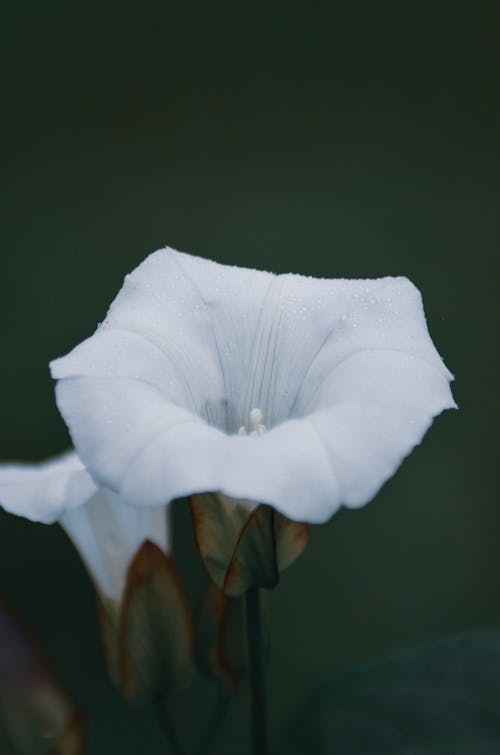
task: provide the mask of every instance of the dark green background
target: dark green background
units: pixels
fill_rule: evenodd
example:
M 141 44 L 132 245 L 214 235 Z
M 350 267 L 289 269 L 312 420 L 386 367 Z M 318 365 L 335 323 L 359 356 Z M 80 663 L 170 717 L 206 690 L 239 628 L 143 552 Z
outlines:
M 438 2 L 225 3 L 219 2 L 21 2 L 2 2 L 2 144 L 4 151 L 1 245 L 2 402 L 0 448 L 1 459 L 41 459 L 63 449 L 69 441 L 54 404 L 47 363 L 93 332 L 126 274 L 148 253 L 166 244 L 226 263 L 329 277 L 409 276 L 422 291 L 432 337 L 456 379 L 454 392 L 461 411 L 440 416 L 426 438 L 371 505 L 356 512 L 341 511 L 328 525 L 314 529 L 308 550 L 271 596 L 273 651 L 269 680 L 273 738 L 290 721 L 310 693 L 336 670 L 377 653 L 469 628 L 500 624 L 500 512 L 495 487 L 498 465 L 498 412 L 497 349 L 499 112 L 498 3 Z M 129 714 L 106 682 L 99 655 L 91 589 L 77 557 L 60 529 L 0 516 L 0 593 L 30 626 L 91 721 L 90 754 L 161 752 L 161 745 L 140 745 L 151 721 L 139 711 Z M 183 510 L 177 513 L 177 548 L 194 595 L 200 580 Z M 227 752 L 244 751 L 244 699 L 234 709 L 226 739 Z M 204 703 L 194 700 L 189 721 L 196 728 Z

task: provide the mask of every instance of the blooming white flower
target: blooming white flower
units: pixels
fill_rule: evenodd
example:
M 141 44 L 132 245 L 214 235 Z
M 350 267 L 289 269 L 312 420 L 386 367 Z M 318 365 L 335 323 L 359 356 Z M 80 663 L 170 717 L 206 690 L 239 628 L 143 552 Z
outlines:
M 96 485 L 75 453 L 69 452 L 43 463 L 30 465 L 20 464 L 0 465 L 0 504 L 8 512 L 25 517 L 33 521 L 51 523 L 58 520 L 77 548 L 100 594 L 119 605 L 123 593 L 128 566 L 140 545 L 148 538 L 166 551 L 168 544 L 168 535 L 164 508 L 139 509 L 122 500 L 114 493 Z
M 355 508 L 369 501 L 423 436 L 437 413 L 455 406 L 449 386 L 451 378 L 429 337 L 419 292 L 405 277 L 370 280 L 316 279 L 295 275 L 280 275 L 225 266 L 166 248 L 151 255 L 128 277 L 97 332 L 64 357 L 52 362 L 58 405 L 68 425 L 78 454 L 99 484 L 139 507 L 161 506 L 178 497 L 215 490 L 236 499 L 269 504 L 293 521 L 324 522 L 343 504 Z

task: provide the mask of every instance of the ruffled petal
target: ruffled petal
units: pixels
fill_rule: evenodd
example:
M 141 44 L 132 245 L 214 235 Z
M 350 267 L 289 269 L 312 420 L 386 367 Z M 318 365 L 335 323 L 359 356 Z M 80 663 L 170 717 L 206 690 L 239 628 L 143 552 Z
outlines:
M 129 277 L 99 331 L 67 356 L 52 363 L 53 376 L 58 379 L 57 400 L 82 459 L 99 482 L 137 505 L 161 505 L 194 492 L 220 491 L 229 496 L 269 503 L 290 518 L 312 522 L 324 521 L 343 503 L 354 506 L 368 501 L 422 437 L 436 413 L 455 405 L 448 385 L 451 377 L 429 338 L 419 291 L 405 278 L 387 278 L 369 281 L 319 280 L 293 275 L 279 276 L 223 266 L 167 250 L 154 253 Z M 256 438 L 234 435 L 255 407 L 260 409 L 268 432 Z
M 151 255 L 132 273 L 126 277 L 123 287 L 110 308 L 106 318 L 95 334 L 65 357 L 51 362 L 52 376 L 57 379 L 79 376 L 93 377 L 116 376 L 139 380 L 158 388 L 164 397 L 202 417 L 215 426 L 230 430 L 238 428 L 237 408 L 248 373 L 250 354 L 260 307 L 273 278 L 271 274 L 219 265 L 166 248 Z
M 118 498 L 114 493 L 98 488 L 75 453 L 68 452 L 58 457 L 36 464 L 18 464 L 0 465 L 0 504 L 6 511 L 35 521 L 49 524 L 58 520 L 75 545 L 97 587 L 105 596 L 118 601 L 121 596 L 129 563 L 142 543 L 149 538 L 167 552 L 169 542 L 165 510 L 158 508 L 141 509 Z
M 35 464 L 8 464 L 0 465 L 0 505 L 8 512 L 25 517 L 33 521 L 51 523 L 57 520 L 65 510 L 78 507 L 93 496 L 97 489 L 95 484 L 78 457 L 74 452 L 68 452 L 53 459 Z
M 314 400 L 315 409 L 307 418 L 314 427 L 332 463 L 340 489 L 342 503 L 349 506 L 360 506 L 372 499 L 384 482 L 392 476 L 403 460 L 421 440 L 437 414 L 446 409 L 455 407 L 447 379 L 439 370 L 420 359 L 403 353 L 387 351 L 374 351 L 357 354 L 348 359 L 334 371 Z M 322 516 L 327 519 L 327 506 Z M 323 518 L 318 510 L 318 519 Z

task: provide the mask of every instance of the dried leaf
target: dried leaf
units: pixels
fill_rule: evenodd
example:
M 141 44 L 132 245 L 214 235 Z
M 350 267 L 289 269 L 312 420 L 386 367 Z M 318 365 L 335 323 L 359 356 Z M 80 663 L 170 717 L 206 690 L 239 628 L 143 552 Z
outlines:
M 242 597 L 234 598 L 229 598 L 217 587 L 213 581 L 208 580 L 205 588 L 196 620 L 195 647 L 195 656 L 200 671 L 211 679 L 224 682 L 231 686 L 235 686 L 247 673 L 247 660 L 245 642 L 245 626 L 244 601 Z
M 309 526 L 305 524 L 291 521 L 269 506 L 263 504 L 257 505 L 231 499 L 221 494 L 210 493 L 191 497 L 190 502 L 197 545 L 201 557 L 210 576 L 219 588 L 232 597 L 240 595 L 251 587 L 272 588 L 278 583 L 280 573 L 285 569 L 303 552 L 309 538 Z
M 259 505 L 252 513 L 242 530 L 233 552 L 232 558 L 227 571 L 224 583 L 224 592 L 228 595 L 234 596 L 242 594 L 252 587 L 259 587 L 269 589 L 275 587 L 279 580 L 274 527 L 274 511 L 270 506 Z
M 47 755 L 84 755 L 84 743 L 85 741 L 83 720 L 80 714 L 76 714 L 69 721 L 59 736 L 54 746 L 48 751 Z
M 73 705 L 26 632 L 5 609 L 0 608 L 0 752 L 4 755 L 81 755 L 83 751 L 83 722 L 77 715 Z M 72 722 L 78 720 L 78 731 Z
M 120 687 L 119 632 L 119 607 L 115 602 L 108 599 L 96 592 L 96 600 L 101 640 L 105 660 L 108 673 L 111 679 L 116 686 Z
M 274 513 L 274 526 L 276 545 L 278 568 L 280 573 L 289 567 L 303 552 L 308 544 L 310 533 L 310 529 L 309 525 L 305 523 L 292 521 L 276 511 Z
M 206 493 L 190 496 L 190 506 L 192 515 L 197 546 L 203 562 L 211 578 L 219 588 L 223 589 L 227 572 L 233 556 L 233 552 L 241 532 L 252 512 L 251 505 L 228 498 L 222 494 L 212 493 Z
M 159 694 L 166 696 L 187 683 L 192 665 L 192 622 L 190 610 L 172 558 L 167 556 L 158 546 L 147 540 L 140 548 L 129 567 L 125 593 L 121 609 L 119 629 L 120 666 L 120 686 L 126 697 L 138 701 L 148 699 Z

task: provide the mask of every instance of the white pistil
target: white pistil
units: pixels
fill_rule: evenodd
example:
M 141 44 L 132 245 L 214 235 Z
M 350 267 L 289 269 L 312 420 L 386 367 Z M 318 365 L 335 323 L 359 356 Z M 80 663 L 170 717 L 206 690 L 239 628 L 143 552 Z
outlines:
M 247 432 L 247 428 L 244 425 L 239 428 L 238 433 L 240 435 L 260 436 L 265 433 L 267 429 L 263 421 L 263 414 L 260 408 L 254 408 L 250 411 L 249 418 L 250 432 Z

